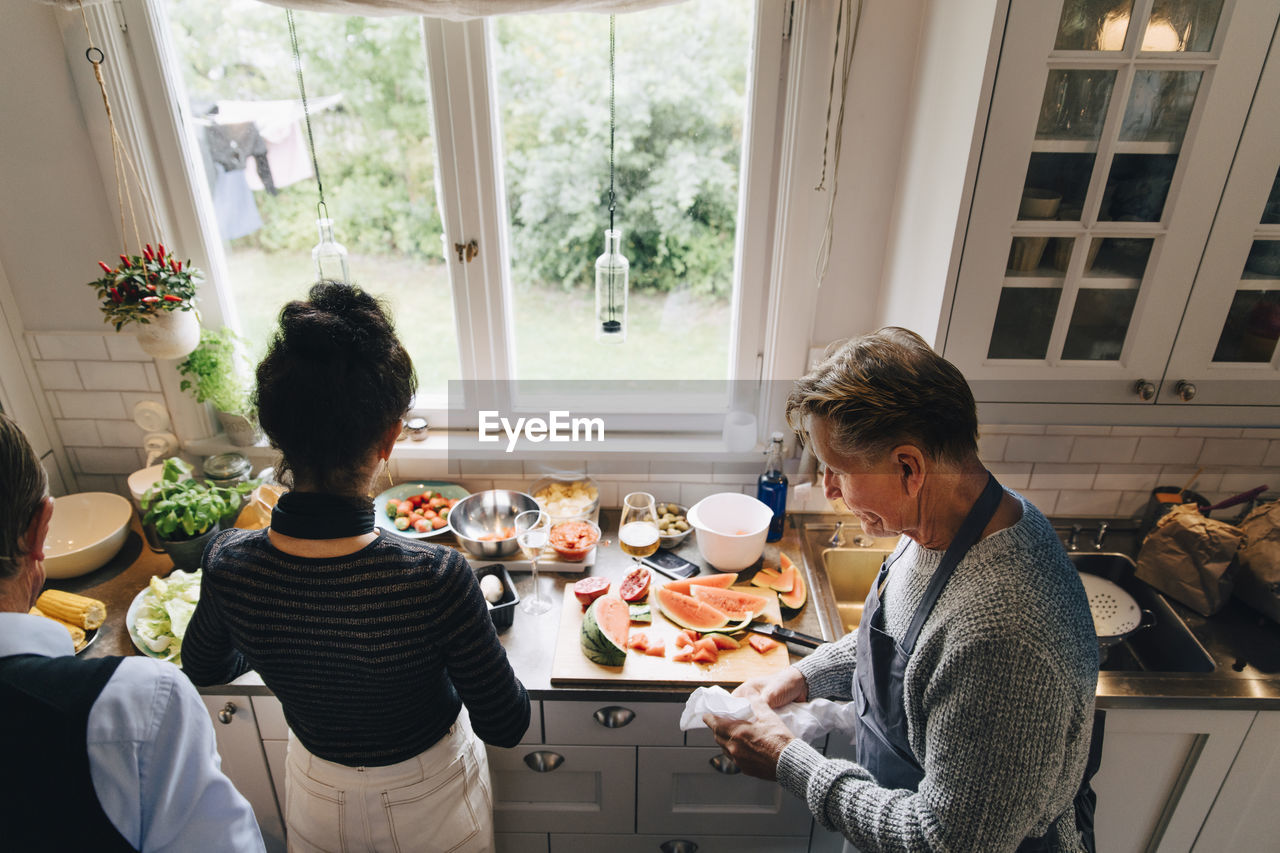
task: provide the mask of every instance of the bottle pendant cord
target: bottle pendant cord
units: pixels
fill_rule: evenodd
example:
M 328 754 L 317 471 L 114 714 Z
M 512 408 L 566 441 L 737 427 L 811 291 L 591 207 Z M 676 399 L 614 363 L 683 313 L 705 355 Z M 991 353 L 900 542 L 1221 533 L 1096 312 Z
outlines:
M 597 341 L 604 343 L 624 343 L 626 338 L 627 293 L 629 270 L 629 263 L 621 253 L 620 233 L 615 226 L 616 201 L 615 176 L 616 101 L 615 96 L 615 17 L 610 15 L 609 79 L 610 140 L 609 145 L 609 168 L 610 178 L 608 194 L 609 227 L 606 232 L 605 252 L 595 261 L 596 289 Z

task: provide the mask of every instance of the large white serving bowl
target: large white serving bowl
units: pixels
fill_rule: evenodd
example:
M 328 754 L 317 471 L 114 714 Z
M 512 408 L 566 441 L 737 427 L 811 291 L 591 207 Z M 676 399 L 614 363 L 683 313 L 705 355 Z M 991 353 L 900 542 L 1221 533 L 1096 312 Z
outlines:
M 132 513 L 132 505 L 126 498 L 112 493 L 86 492 L 55 498 L 53 514 L 45 547 L 44 569 L 49 578 L 60 579 L 80 576 L 103 566 L 119 552 L 127 537 Z
M 773 512 L 767 505 L 755 498 L 738 492 L 716 493 L 704 498 L 688 510 L 686 518 L 696 533 L 696 541 L 703 558 L 714 568 L 723 571 L 742 571 L 756 562 L 762 555 Z

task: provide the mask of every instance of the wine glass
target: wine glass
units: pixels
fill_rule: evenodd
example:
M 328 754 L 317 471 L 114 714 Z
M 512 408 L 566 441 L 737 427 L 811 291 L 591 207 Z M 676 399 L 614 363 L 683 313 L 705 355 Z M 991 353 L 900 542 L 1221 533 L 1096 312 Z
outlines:
M 540 596 L 538 569 L 538 559 L 549 540 L 550 518 L 543 510 L 531 510 L 517 514 L 514 525 L 518 545 L 524 557 L 530 561 L 531 565 L 533 594 L 520 602 L 520 609 L 526 613 L 536 615 L 547 612 L 550 608 L 550 602 Z
M 619 543 L 622 550 L 633 558 L 636 567 L 640 567 L 642 558 L 652 555 L 659 548 L 660 540 L 655 500 L 652 494 L 642 492 L 629 493 L 624 499 L 619 530 Z

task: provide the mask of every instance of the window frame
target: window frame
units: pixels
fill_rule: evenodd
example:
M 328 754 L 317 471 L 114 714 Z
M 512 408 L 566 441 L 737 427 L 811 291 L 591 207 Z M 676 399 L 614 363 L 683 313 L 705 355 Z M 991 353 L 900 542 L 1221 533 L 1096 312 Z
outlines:
M 439 174 L 438 193 L 446 245 L 476 239 L 482 251 L 470 264 L 448 259 L 462 380 L 508 380 L 512 374 L 514 337 L 503 167 L 494 70 L 488 60 L 490 22 L 486 19 L 455 22 L 423 17 L 421 22 Z M 791 51 L 792 20 L 803 16 L 797 4 L 756 0 L 740 174 L 739 213 L 735 239 L 735 286 L 731 308 L 730 379 L 760 383 L 796 372 L 789 367 L 803 360 L 817 287 L 791 288 L 784 301 L 781 273 L 792 254 L 785 247 L 795 150 L 811 134 L 795 127 L 801 59 Z M 122 133 L 136 160 L 154 165 L 141 167 L 142 183 L 154 198 L 161 230 L 172 235 L 206 273 L 201 308 L 205 324 L 238 327 L 237 311 L 230 295 L 207 182 L 196 179 L 201 160 L 195 132 L 182 111 L 184 84 L 168 72 L 176 67 L 163 0 L 124 0 L 86 7 L 91 29 L 117 61 L 103 66 L 110 93 Z M 719 410 L 653 417 L 631 411 L 624 419 L 627 431 L 717 432 Z M 416 400 L 413 410 L 441 428 L 451 426 L 447 399 Z M 764 394 L 756 406 L 762 433 L 780 417 L 780 402 Z M 207 411 L 174 416 L 204 436 L 212 431 Z M 512 403 L 494 382 L 496 405 Z M 81 52 L 74 40 L 64 37 L 70 57 Z M 100 162 L 104 162 L 103 144 L 95 142 Z M 797 346 L 780 348 L 786 338 Z

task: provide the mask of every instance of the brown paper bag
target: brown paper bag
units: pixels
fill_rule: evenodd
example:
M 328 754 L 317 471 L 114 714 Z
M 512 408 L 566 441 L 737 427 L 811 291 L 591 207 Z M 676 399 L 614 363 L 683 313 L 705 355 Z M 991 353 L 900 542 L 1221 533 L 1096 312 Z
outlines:
M 1261 505 L 1248 514 L 1240 525 L 1247 541 L 1239 550 L 1234 595 L 1275 621 L 1280 622 L 1280 500 Z
M 1201 515 L 1195 504 L 1186 504 L 1175 508 L 1159 519 L 1143 543 L 1134 575 L 1171 598 L 1208 617 L 1222 608 L 1232 593 L 1232 570 L 1237 552 L 1245 538 L 1240 528 Z

